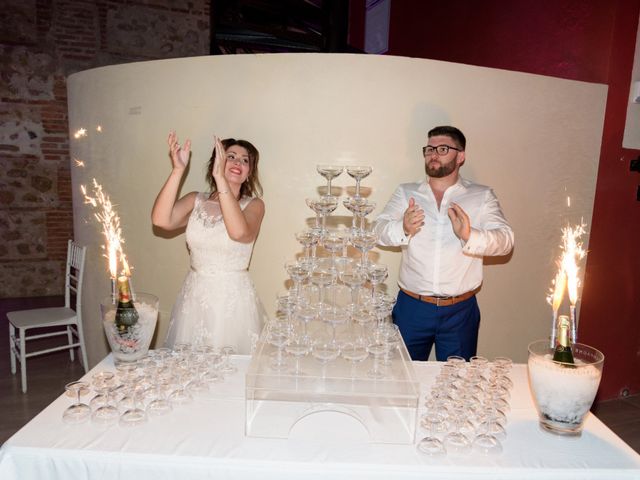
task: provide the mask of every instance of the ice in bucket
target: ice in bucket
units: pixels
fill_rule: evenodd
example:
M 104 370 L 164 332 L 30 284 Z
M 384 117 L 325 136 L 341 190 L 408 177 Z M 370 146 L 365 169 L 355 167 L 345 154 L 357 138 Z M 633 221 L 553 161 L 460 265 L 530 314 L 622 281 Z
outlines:
M 571 345 L 575 364 L 568 364 L 552 360 L 554 351 L 549 346 L 549 340 L 541 340 L 529 344 L 528 369 L 529 385 L 538 411 L 540 426 L 547 431 L 563 435 L 580 435 L 583 427 L 584 420 L 595 398 L 601 378 L 604 356 L 600 351 L 585 344 L 575 343 Z
M 147 353 L 156 327 L 159 303 L 158 296 L 146 293 L 136 293 L 134 304 L 139 316 L 138 322 L 125 333 L 119 332 L 115 324 L 116 302 L 114 304 L 111 296 L 105 298 L 101 303 L 101 311 L 104 330 L 116 363 L 132 362 L 144 357 Z

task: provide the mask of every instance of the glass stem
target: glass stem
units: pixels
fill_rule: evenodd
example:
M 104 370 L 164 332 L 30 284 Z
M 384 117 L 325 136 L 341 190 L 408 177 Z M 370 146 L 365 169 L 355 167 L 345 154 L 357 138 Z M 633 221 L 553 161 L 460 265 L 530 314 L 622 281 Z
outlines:
M 331 303 L 332 309 L 335 313 L 337 311 L 336 298 L 336 290 L 335 285 L 331 290 Z

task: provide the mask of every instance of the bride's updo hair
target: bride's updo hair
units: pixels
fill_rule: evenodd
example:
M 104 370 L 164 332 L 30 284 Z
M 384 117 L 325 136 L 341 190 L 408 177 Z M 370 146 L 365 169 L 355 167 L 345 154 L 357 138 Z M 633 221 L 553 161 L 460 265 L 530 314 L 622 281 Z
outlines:
M 229 138 L 220 140 L 225 150 L 235 145 L 237 145 L 247 150 L 249 158 L 249 176 L 242 185 L 240 191 L 240 198 L 247 196 L 252 197 L 254 196 L 261 197 L 263 192 L 259 179 L 258 171 L 259 153 L 255 146 L 248 141 L 240 139 Z M 211 188 L 212 192 L 218 191 L 217 186 L 212 173 L 216 152 L 214 147 L 210 160 L 207 165 L 206 179 Z

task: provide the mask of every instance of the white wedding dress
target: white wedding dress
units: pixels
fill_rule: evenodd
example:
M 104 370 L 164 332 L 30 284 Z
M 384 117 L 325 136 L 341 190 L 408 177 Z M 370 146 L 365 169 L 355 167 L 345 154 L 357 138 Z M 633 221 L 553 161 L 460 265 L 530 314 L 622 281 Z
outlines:
M 171 320 L 165 344 L 171 348 L 178 343 L 202 344 L 220 347 L 229 345 L 234 347 L 236 353 L 249 354 L 267 317 L 248 272 L 248 268 L 254 243 L 242 243 L 232 240 L 228 235 L 222 216 L 219 203 L 209 199 L 208 193 L 198 193 L 186 230 L 186 239 L 190 254 L 190 268 L 172 311 Z M 243 210 L 252 201 L 253 197 L 243 197 L 240 201 L 240 206 Z

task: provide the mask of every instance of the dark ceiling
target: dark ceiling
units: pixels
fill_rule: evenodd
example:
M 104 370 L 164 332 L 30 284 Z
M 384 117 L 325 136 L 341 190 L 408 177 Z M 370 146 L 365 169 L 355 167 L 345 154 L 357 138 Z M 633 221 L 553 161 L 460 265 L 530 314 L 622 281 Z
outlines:
M 349 0 L 211 0 L 211 54 L 257 53 L 280 52 L 352 52 L 356 51 L 347 44 L 349 12 Z

